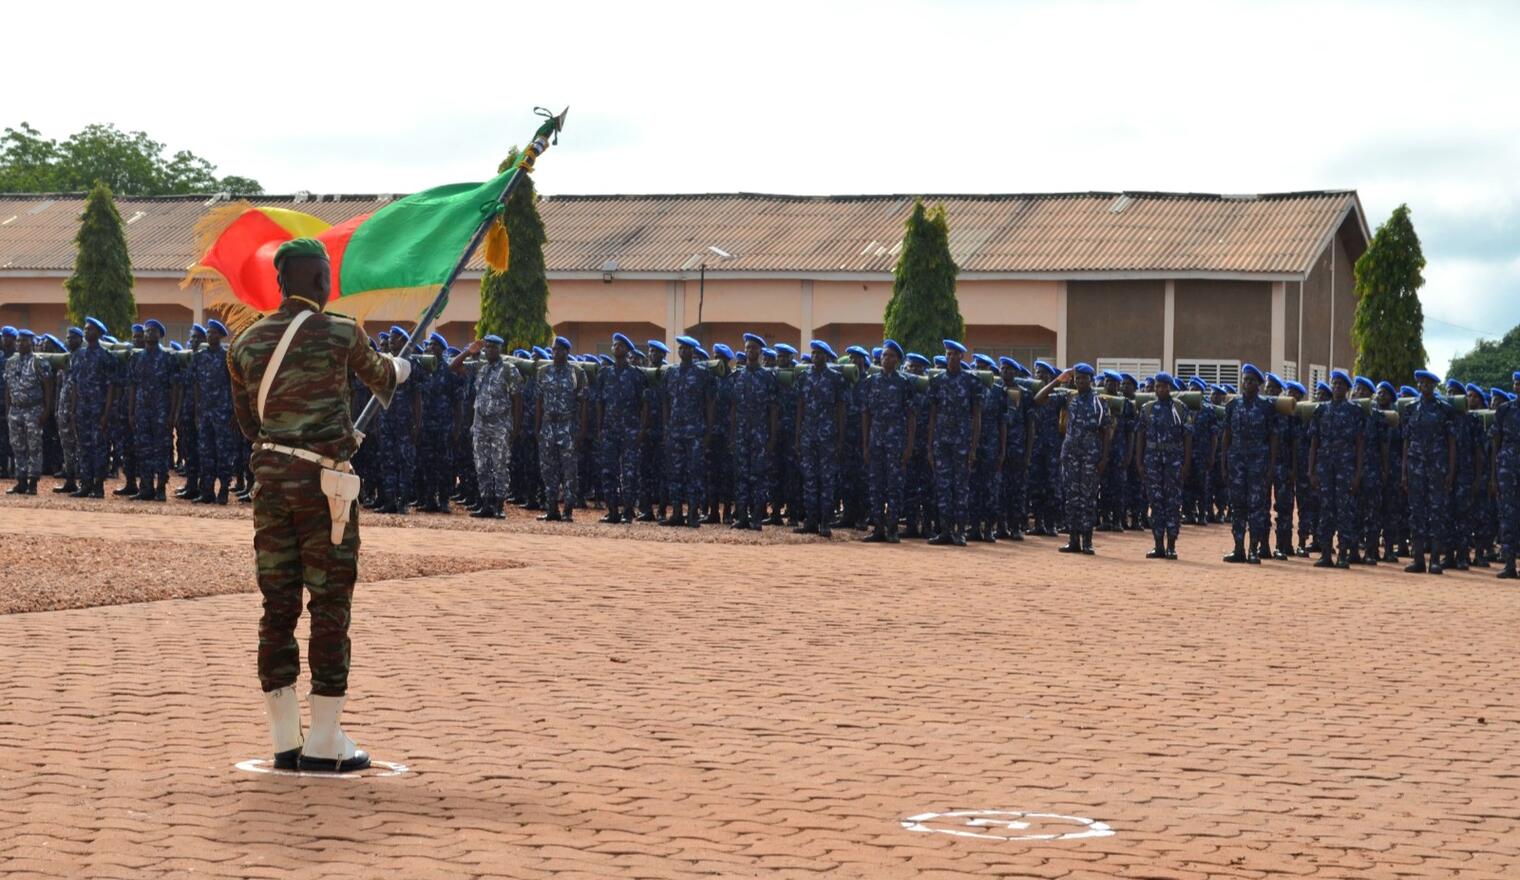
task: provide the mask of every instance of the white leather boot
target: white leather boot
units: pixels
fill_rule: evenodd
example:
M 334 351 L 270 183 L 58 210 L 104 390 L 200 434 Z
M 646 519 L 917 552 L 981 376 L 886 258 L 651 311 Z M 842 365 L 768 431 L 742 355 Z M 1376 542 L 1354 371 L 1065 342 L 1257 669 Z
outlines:
M 309 734 L 300 754 L 299 767 L 304 771 L 351 772 L 370 767 L 370 755 L 356 748 L 355 743 L 345 735 L 338 723 L 347 696 L 334 697 L 311 694 L 312 719 Z
M 266 713 L 268 717 L 274 745 L 274 768 L 285 770 L 297 770 L 298 760 L 303 743 L 299 703 L 297 693 L 293 687 L 285 687 L 264 693 Z

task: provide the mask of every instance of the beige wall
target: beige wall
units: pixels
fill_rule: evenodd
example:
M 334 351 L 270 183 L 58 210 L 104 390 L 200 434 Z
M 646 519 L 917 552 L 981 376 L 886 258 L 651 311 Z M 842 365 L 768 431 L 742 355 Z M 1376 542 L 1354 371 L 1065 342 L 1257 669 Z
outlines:
M 1308 376 L 1308 364 L 1318 364 L 1332 369 L 1338 367 L 1352 369 L 1355 355 L 1351 339 L 1351 331 L 1356 303 L 1354 291 L 1354 265 L 1337 235 L 1316 261 L 1303 285 L 1303 357 L 1300 361 L 1300 376 Z M 1334 305 L 1334 323 L 1332 328 L 1332 282 Z
M 1165 299 L 1166 282 L 1159 280 L 1129 280 L 1125 281 L 1073 281 L 1068 283 L 1067 328 L 1068 335 L 1066 359 L 1069 363 L 1085 362 L 1095 365 L 1100 358 L 1163 358 Z
M 1271 350 L 1271 283 L 1246 281 L 1178 280 L 1175 285 L 1174 355 L 1176 359 L 1237 359 L 1269 369 Z

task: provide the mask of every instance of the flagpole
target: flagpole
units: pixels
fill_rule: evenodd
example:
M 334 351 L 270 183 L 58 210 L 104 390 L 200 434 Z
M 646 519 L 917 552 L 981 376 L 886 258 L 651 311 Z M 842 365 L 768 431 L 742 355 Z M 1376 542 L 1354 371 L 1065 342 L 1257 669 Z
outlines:
M 481 222 L 432 301 L 422 313 L 411 335 L 412 340 L 425 339 L 427 332 L 446 306 L 451 286 L 464 269 L 497 217 L 495 211 L 489 211 Z M 549 148 L 552 139 L 557 144 L 557 134 L 562 129 L 568 107 L 557 116 L 551 116 L 538 130 L 515 167 L 515 171 L 495 203 L 504 206 L 519 184 L 533 170 L 534 160 Z M 353 425 L 362 438 L 365 427 L 374 419 L 380 407 L 379 399 L 372 395 Z M 549 116 L 549 111 L 541 111 L 541 115 Z

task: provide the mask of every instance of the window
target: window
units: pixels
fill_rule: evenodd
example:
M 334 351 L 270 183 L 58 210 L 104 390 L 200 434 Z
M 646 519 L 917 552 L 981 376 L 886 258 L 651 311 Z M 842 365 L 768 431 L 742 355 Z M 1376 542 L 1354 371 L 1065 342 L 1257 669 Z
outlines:
M 1110 370 L 1121 373 L 1128 373 L 1140 379 L 1153 375 L 1161 370 L 1161 363 L 1160 359 L 1138 358 L 1098 358 L 1096 367 L 1099 371 Z
M 1041 359 L 1053 360 L 1054 354 L 1051 348 L 1042 346 L 1026 347 L 974 346 L 974 352 L 987 355 L 995 360 L 1003 356 L 1011 357 L 1033 370 L 1034 360 Z
M 1296 361 L 1283 361 L 1282 366 L 1281 377 L 1286 381 L 1296 381 L 1298 377 Z
M 1312 393 L 1318 382 L 1324 381 L 1328 381 L 1328 369 L 1323 365 L 1311 364 L 1307 383 L 1306 384 Z
M 1175 376 L 1185 381 L 1195 375 L 1212 384 L 1238 384 L 1239 380 L 1241 362 L 1237 359 L 1217 359 L 1179 358 L 1176 362 Z

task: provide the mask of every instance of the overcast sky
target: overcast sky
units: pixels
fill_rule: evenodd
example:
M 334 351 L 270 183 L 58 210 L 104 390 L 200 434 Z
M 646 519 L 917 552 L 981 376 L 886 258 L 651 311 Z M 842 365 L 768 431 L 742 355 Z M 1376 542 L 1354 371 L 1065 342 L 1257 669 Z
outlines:
M 573 107 L 565 137 L 535 175 L 545 193 L 762 192 L 776 193 L 1019 192 L 1128 189 L 1242 193 L 1354 187 L 1374 228 L 1402 201 L 1409 204 L 1427 256 L 1425 341 L 1434 365 L 1520 322 L 1520 3 L 1408 2 L 957 2 L 577 3 L 201 3 L 13 4 L 7 8 L 7 70 L 0 96 L 0 125 L 30 124 L 59 139 L 90 122 L 109 121 L 203 156 L 227 172 L 255 177 L 271 192 L 402 192 L 489 175 L 505 151 L 534 129 L 533 104 Z

